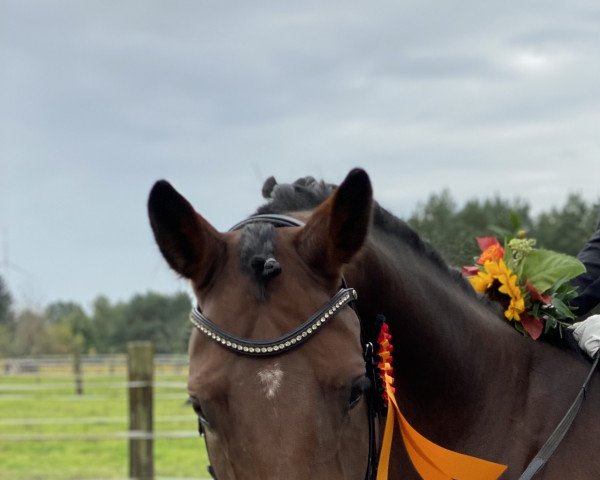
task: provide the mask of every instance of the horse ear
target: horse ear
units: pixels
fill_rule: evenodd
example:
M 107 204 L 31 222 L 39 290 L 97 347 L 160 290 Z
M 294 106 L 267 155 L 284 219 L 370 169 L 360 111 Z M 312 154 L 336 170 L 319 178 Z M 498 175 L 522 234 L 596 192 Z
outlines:
M 299 234 L 297 246 L 299 253 L 312 268 L 326 276 L 333 277 L 338 275 L 343 264 L 348 263 L 363 245 L 367 235 L 371 219 L 372 201 L 372 187 L 367 173 L 361 169 L 354 169 L 347 176 L 335 192 L 316 209 Z
M 195 211 L 191 204 L 166 181 L 162 180 L 155 183 L 150 193 L 148 201 L 148 210 L 151 226 L 158 246 L 165 259 L 174 270 L 183 276 L 202 284 L 208 281 L 225 252 L 225 243 L 218 231 L 211 226 L 206 220 Z

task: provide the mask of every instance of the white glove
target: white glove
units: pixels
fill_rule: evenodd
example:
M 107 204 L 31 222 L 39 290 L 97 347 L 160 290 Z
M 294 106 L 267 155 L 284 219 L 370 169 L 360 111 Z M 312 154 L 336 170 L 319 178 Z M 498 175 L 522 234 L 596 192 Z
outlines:
M 585 321 L 574 323 L 572 326 L 568 327 L 573 330 L 573 336 L 578 343 L 580 348 L 585 351 L 592 359 L 600 349 L 600 313 L 589 317 Z

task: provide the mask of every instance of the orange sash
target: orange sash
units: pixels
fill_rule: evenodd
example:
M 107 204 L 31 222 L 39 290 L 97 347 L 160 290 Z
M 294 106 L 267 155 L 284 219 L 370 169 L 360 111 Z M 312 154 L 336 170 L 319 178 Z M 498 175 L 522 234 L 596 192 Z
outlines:
M 496 480 L 506 470 L 507 466 L 495 463 L 446 449 L 430 441 L 415 430 L 408 422 L 402 414 L 395 398 L 395 393 L 391 352 L 393 348 L 390 342 L 391 336 L 388 332 L 388 325 L 384 323 L 379 340 L 379 355 L 382 361 L 378 364 L 385 387 L 385 397 L 388 403 L 387 416 L 379 460 L 377 480 L 388 480 L 389 461 L 394 430 L 394 425 L 396 418 L 408 454 L 415 468 L 424 480 Z

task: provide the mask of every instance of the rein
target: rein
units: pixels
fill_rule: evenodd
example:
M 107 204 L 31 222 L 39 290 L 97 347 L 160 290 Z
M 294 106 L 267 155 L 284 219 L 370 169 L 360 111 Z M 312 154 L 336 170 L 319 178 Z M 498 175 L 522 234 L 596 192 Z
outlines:
M 305 322 L 291 331 L 279 337 L 269 340 L 255 340 L 239 337 L 224 330 L 204 316 L 198 305 L 193 309 L 190 316 L 190 321 L 199 331 L 223 347 L 241 355 L 262 357 L 279 355 L 299 346 L 310 338 L 322 327 L 328 323 L 344 306 L 350 306 L 355 312 L 360 324 L 361 334 L 361 342 L 366 370 L 366 377 L 371 381 L 371 388 L 366 398 L 367 404 L 369 447 L 367 469 L 365 475 L 365 480 L 372 480 L 376 479 L 378 456 L 376 441 L 376 424 L 378 399 L 379 393 L 377 389 L 376 364 L 373 343 L 365 341 L 366 335 L 366 328 L 357 312 L 354 302 L 357 298 L 356 290 L 347 287 L 345 281 L 342 277 L 342 288 L 325 304 Z M 235 231 L 249 224 L 260 222 L 270 223 L 277 227 L 304 226 L 303 222 L 293 217 L 276 214 L 258 214 L 250 217 L 234 225 L 229 231 Z M 207 471 L 216 480 L 216 473 L 210 464 Z M 203 427 L 199 422 L 199 432 L 203 435 Z
M 587 377 L 582 386 L 577 396 L 553 432 L 528 465 L 518 480 L 531 480 L 543 467 L 548 461 L 570 428 L 580 409 L 586 397 L 586 391 L 593 374 L 596 369 L 600 359 L 600 353 L 596 355 Z

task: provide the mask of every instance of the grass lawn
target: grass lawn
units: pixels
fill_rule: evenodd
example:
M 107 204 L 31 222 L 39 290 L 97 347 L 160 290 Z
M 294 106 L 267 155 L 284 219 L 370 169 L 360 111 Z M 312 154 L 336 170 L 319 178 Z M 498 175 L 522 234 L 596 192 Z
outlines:
M 123 370 L 112 375 L 84 374 L 84 396 L 75 396 L 72 378 L 67 370 L 64 375 L 56 374 L 47 377 L 42 374 L 0 375 L 0 480 L 28 480 L 103 479 L 128 478 L 128 440 L 124 437 L 113 439 L 113 435 L 124 435 L 128 427 L 126 378 Z M 159 372 L 155 379 L 154 430 L 158 433 L 195 433 L 197 424 L 195 416 L 190 406 L 186 404 L 185 375 L 164 374 Z M 158 438 L 154 444 L 156 478 L 206 478 L 207 460 L 203 441 L 196 436 L 192 438 Z M 95 441 L 85 437 L 96 436 Z

